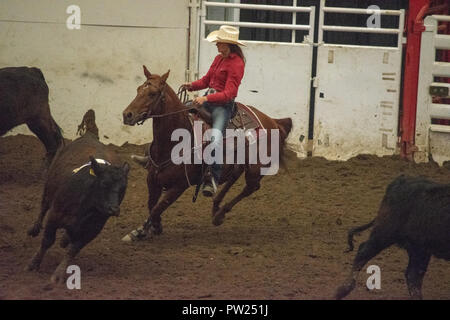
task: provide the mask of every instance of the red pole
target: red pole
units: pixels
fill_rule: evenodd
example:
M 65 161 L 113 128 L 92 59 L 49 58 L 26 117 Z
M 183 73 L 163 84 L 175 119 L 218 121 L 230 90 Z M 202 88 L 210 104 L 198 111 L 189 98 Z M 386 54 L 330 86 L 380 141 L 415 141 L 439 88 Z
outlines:
M 403 112 L 400 125 L 401 139 L 401 156 L 412 161 L 414 150 L 416 113 L 417 103 L 418 76 L 419 70 L 421 35 L 424 29 L 423 22 L 423 18 L 429 7 L 430 0 L 410 0 L 406 27 L 407 35 L 407 40 L 405 62 L 403 97 Z

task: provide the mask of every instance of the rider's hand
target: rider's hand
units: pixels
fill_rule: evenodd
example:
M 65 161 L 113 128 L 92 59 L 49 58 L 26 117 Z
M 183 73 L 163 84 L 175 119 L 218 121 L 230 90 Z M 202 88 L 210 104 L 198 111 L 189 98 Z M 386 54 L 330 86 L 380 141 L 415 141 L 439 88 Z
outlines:
M 192 84 L 190 83 L 186 83 L 182 85 L 184 89 L 185 89 L 189 91 L 193 90 L 192 89 Z
M 195 98 L 193 102 L 196 104 L 201 105 L 203 105 L 204 102 L 208 101 L 207 98 L 207 96 L 202 96 Z

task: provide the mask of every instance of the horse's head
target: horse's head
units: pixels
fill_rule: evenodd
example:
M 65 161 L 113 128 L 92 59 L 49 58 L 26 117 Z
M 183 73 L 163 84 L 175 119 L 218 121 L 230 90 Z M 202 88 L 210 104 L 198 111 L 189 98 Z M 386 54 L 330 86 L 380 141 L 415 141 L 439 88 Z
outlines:
M 123 118 L 124 124 L 130 125 L 134 125 L 140 121 L 142 121 L 154 115 L 162 113 L 162 105 L 163 107 L 166 85 L 166 81 L 169 75 L 170 70 L 162 76 L 151 74 L 148 70 L 145 65 L 143 67 L 146 80 L 142 85 L 137 88 L 137 94 L 135 98 L 123 112 Z

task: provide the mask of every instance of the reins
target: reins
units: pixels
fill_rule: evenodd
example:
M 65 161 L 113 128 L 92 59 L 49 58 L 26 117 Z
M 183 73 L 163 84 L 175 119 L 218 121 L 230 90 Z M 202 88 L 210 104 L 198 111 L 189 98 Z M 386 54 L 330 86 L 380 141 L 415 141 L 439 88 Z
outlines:
M 167 113 L 161 114 L 150 115 L 153 106 L 157 106 L 160 102 L 165 103 L 165 99 L 164 95 L 165 93 L 165 89 L 167 84 L 165 84 L 163 88 L 160 91 L 160 95 L 156 101 L 150 106 L 144 119 L 138 122 L 137 121 L 137 125 L 142 125 L 147 119 L 152 118 L 160 118 L 188 111 L 194 109 L 198 109 L 202 106 L 192 106 L 188 108 Z M 185 86 L 180 86 L 178 90 L 177 95 L 179 99 L 183 105 L 188 101 L 187 98 L 188 98 L 187 91 L 184 87 Z

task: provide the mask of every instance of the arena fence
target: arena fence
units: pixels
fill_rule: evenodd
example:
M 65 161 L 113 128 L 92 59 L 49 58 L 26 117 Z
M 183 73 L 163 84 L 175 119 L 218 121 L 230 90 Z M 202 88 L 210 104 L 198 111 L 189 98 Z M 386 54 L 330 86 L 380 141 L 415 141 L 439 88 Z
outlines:
M 293 132 L 288 143 L 301 155 L 306 156 L 307 151 L 309 118 L 309 96 L 311 83 L 312 61 L 315 18 L 315 7 L 297 7 L 297 1 L 293 1 L 293 6 L 254 5 L 235 3 L 208 2 L 204 1 L 200 13 L 199 53 L 198 68 L 200 76 L 205 74 L 217 53 L 217 48 L 205 40 L 207 34 L 221 25 L 229 25 L 236 26 L 241 29 L 246 28 L 268 30 L 292 30 L 291 42 L 257 41 L 244 41 L 246 45 L 245 52 L 247 58 L 245 75 L 239 91 L 238 100 L 243 103 L 254 106 L 271 116 L 277 118 L 292 117 L 294 122 Z M 288 12 L 293 14 L 292 23 L 288 24 L 245 22 L 240 21 L 240 10 L 262 10 L 269 12 Z M 298 13 L 308 16 L 309 24 L 299 24 L 295 18 Z M 303 43 L 296 43 L 296 34 L 299 30 L 306 32 Z M 227 20 L 223 18 L 223 9 L 233 9 Z
M 397 153 L 399 104 L 404 16 L 404 10 L 382 10 L 376 11 L 360 8 L 326 7 L 325 0 L 317 1 L 318 7 L 299 7 L 300 1 L 293 1 L 291 6 L 258 5 L 202 1 L 199 19 L 199 43 L 198 76 L 205 74 L 217 52 L 216 47 L 205 40 L 208 33 L 223 24 L 238 26 L 244 36 L 258 29 L 279 29 L 291 31 L 290 42 L 245 40 L 247 47 L 243 49 L 247 56 L 246 72 L 238 96 L 239 101 L 257 107 L 274 118 L 293 117 L 294 129 L 288 142 L 299 156 L 313 155 L 335 160 L 344 160 L 361 153 L 388 155 Z M 370 16 L 374 14 L 397 17 L 397 24 L 395 28 L 332 25 L 326 22 L 326 14 L 346 14 Z M 393 35 L 396 40 L 394 46 L 376 46 L 332 43 L 330 33 L 363 33 Z M 241 11 L 249 9 L 270 12 L 288 12 L 293 15 L 289 23 L 272 23 L 240 21 Z M 305 35 L 299 42 L 299 34 Z M 300 25 L 299 21 L 310 21 Z M 300 12 L 309 17 L 299 16 Z
M 414 155 L 415 162 L 427 162 L 430 156 L 441 165 L 445 161 L 450 160 L 450 127 L 449 123 L 450 117 L 450 104 L 448 104 L 450 96 L 450 85 L 449 81 L 450 75 L 450 62 L 440 61 L 436 61 L 436 50 L 450 50 L 450 34 L 438 34 L 438 26 L 439 22 L 450 22 L 450 16 L 442 15 L 433 15 L 425 18 L 424 22 L 425 30 L 422 34 L 420 60 L 419 81 L 417 101 L 416 133 L 415 138 L 417 150 Z

